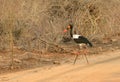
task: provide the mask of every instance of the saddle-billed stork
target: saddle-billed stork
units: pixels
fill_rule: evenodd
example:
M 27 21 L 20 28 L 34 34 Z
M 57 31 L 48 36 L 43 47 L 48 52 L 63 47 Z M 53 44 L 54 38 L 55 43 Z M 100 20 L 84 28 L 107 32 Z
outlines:
M 70 35 L 77 44 L 79 44 L 80 48 L 82 45 L 89 45 L 91 48 L 93 46 L 91 42 L 85 37 L 81 35 L 75 34 L 73 34 L 73 25 L 71 24 L 67 25 L 69 26 L 63 31 L 66 32 L 69 30 L 70 30 Z
M 73 34 L 73 25 L 69 24 L 67 28 L 67 29 L 64 30 L 64 32 L 68 32 L 66 31 L 70 30 L 70 35 L 77 44 L 79 44 L 80 49 L 84 49 L 82 52 L 84 55 L 86 59 L 87 63 L 89 63 L 86 55 L 87 55 L 87 48 L 86 50 L 88 44 L 91 48 L 93 46 L 91 42 L 85 37 L 81 35 L 75 34 L 77 33 Z M 78 52 L 77 51 L 76 56 L 74 61 L 74 65 L 78 57 L 78 54 L 81 54 L 81 51 L 80 53 Z

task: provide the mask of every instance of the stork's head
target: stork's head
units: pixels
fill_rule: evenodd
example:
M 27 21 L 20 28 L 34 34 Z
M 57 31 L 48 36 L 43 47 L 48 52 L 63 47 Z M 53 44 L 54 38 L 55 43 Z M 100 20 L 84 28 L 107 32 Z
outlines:
M 68 30 L 72 30 L 73 29 L 73 25 L 71 24 L 70 23 L 64 31 L 65 34 Z

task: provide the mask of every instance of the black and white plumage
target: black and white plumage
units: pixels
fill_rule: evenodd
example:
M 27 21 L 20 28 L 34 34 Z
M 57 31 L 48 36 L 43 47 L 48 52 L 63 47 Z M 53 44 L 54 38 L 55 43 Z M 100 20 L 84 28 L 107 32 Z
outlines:
M 73 26 L 72 25 L 68 25 L 67 29 L 64 30 L 64 32 L 68 32 L 66 31 L 70 30 L 70 35 L 77 44 L 85 44 L 90 46 L 91 48 L 93 46 L 91 42 L 85 37 L 81 35 L 75 34 L 73 34 L 72 30 L 73 32 Z

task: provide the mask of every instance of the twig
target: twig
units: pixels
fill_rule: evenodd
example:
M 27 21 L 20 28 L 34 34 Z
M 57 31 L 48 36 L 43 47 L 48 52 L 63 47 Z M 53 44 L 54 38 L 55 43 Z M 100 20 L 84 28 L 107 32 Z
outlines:
M 46 46 L 51 45 L 52 45 L 56 47 L 65 51 L 67 51 L 65 49 L 56 44 L 48 42 L 40 38 L 38 39 L 41 40 L 41 41 L 46 43 L 48 45 Z

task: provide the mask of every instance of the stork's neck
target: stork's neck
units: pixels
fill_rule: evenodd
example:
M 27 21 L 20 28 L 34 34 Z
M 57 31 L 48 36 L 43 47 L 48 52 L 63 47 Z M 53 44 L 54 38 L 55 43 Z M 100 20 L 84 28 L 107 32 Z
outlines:
M 70 30 L 70 36 L 73 37 L 73 31 L 72 33 L 73 29 L 72 27 Z

